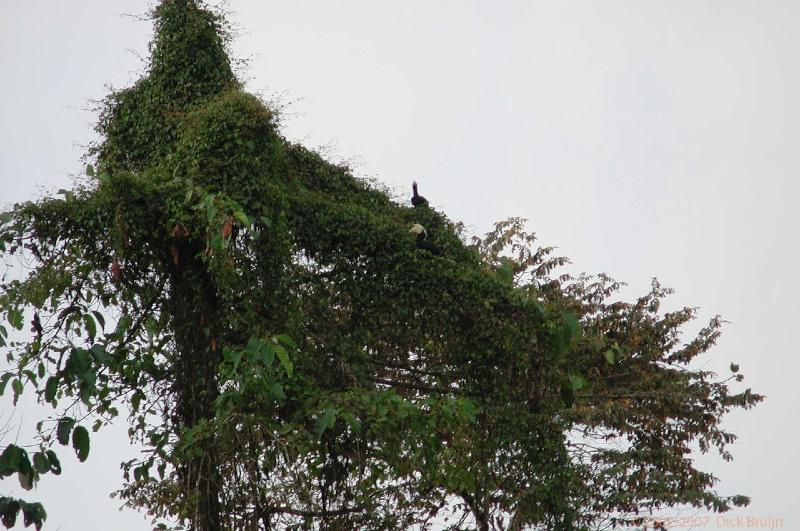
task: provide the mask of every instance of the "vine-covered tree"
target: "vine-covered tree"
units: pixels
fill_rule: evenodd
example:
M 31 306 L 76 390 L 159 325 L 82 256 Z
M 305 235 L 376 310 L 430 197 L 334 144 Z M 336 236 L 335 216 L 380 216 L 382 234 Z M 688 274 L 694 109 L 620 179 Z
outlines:
M 758 403 L 760 395 L 729 390 L 730 379 L 690 367 L 714 344 L 722 321 L 715 319 L 688 343 L 681 343 L 680 328 L 694 316 L 691 309 L 661 314 L 658 305 L 669 292 L 654 282 L 652 291 L 631 304 L 614 299 L 620 285 L 604 276 L 571 278 L 556 271 L 565 261 L 536 246 L 518 218 L 499 223 L 483 238 L 466 239 L 461 226 L 419 199 L 396 201 L 384 190 L 279 135 L 278 115 L 258 98 L 243 91 L 230 66 L 224 20 L 195 0 L 163 0 L 152 12 L 156 30 L 147 71 L 133 86 L 111 93 L 102 106 L 97 127 L 102 139 L 89 150 L 86 177 L 56 196 L 17 205 L 0 217 L 0 251 L 28 268 L 9 267 L 0 286 L 0 314 L 18 334 L 0 325 L 0 342 L 9 360 L 0 388 L 15 400 L 28 389 L 53 411 L 39 423 L 34 451 L 10 443 L 0 457 L 0 476 L 15 475 L 27 490 L 46 473 L 59 474 L 58 445 L 72 445 L 81 461 L 89 454 L 90 434 L 129 410 L 130 434 L 145 450 L 124 464 L 126 484 L 117 494 L 131 507 L 146 510 L 162 527 L 202 531 L 274 529 L 583 529 L 634 524 L 648 510 L 683 504 L 723 511 L 748 499 L 717 495 L 714 476 L 694 468 L 689 447 L 718 450 L 726 458 L 734 436 L 720 426 L 726 412 Z M 4 496 L 0 508 L 3 525 L 13 526 L 19 514 L 39 530 L 46 516 L 42 505 Z

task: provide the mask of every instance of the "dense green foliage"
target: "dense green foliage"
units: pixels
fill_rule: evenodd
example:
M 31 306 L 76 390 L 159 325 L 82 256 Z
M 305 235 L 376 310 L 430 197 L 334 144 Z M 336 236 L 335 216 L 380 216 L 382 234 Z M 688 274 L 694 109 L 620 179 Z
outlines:
M 31 321 L 31 336 L 12 341 L 0 326 L 0 341 L 14 367 L 0 377 L 2 389 L 10 382 L 14 401 L 28 387 L 53 408 L 53 416 L 42 421 L 32 465 L 25 451 L 10 444 L 0 458 L 0 475 L 16 474 L 27 489 L 46 472 L 59 473 L 56 445 L 72 445 L 82 461 L 90 452 L 89 424 L 95 431 L 117 416 L 122 405 L 130 412 L 131 438 L 143 444 L 146 452 L 127 461 L 122 499 L 168 525 L 200 530 L 298 528 L 403 529 L 449 515 L 453 529 L 584 529 L 608 523 L 635 524 L 638 512 L 685 503 L 723 511 L 747 498 L 718 496 L 712 489 L 716 478 L 693 467 L 688 448 L 693 442 L 726 453 L 734 437 L 719 426 L 723 415 L 734 407 L 748 408 L 762 399 L 749 391 L 734 393 L 711 373 L 687 367 L 717 339 L 720 323 L 716 318 L 691 342 L 680 344 L 679 328 L 693 317 L 692 309 L 661 315 L 658 303 L 669 293 L 654 283 L 652 292 L 632 303 L 611 300 L 619 286 L 608 278 L 551 278 L 564 261 L 537 247 L 516 218 L 499 224 L 485 238 L 466 241 L 459 226 L 432 208 L 399 205 L 384 191 L 280 135 L 276 115 L 259 99 L 244 92 L 230 69 L 223 20 L 190 0 L 165 0 L 153 11 L 156 29 L 147 75 L 131 87 L 109 95 L 97 124 L 103 140 L 92 148 L 85 181 L 58 196 L 16 206 L 0 218 L 0 251 L 30 264 L 23 280 L 2 280 L 0 314 L 18 331 Z M 3 524 L 12 523 L 19 509 L 38 530 L 45 515 L 42 506 L 0 497 Z M 417 248 L 409 226 L 419 222 L 444 253 L 438 257 Z

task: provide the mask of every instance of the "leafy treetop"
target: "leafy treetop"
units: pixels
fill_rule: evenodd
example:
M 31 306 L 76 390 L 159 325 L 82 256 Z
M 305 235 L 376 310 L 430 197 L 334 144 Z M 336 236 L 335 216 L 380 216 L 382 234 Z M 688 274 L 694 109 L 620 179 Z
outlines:
M 680 344 L 680 327 L 693 318 L 693 309 L 660 314 L 659 303 L 670 292 L 654 282 L 652 292 L 631 303 L 612 300 L 620 285 L 606 277 L 552 276 L 566 260 L 551 257 L 552 248 L 538 248 L 518 218 L 499 223 L 487 236 L 467 241 L 460 226 L 426 204 L 415 208 L 394 202 L 385 191 L 281 136 L 276 112 L 243 89 L 231 71 L 224 20 L 194 0 L 163 0 L 153 12 L 156 29 L 148 72 L 131 87 L 110 94 L 99 114 L 101 141 L 91 149 L 86 180 L 56 196 L 15 206 L 0 217 L 0 251 L 29 265 L 22 279 L 9 269 L 0 288 L 0 314 L 18 331 L 31 321 L 31 336 L 13 340 L 0 325 L 0 340 L 11 366 L 0 378 L 0 392 L 10 383 L 14 402 L 28 388 L 53 407 L 53 415 L 40 421 L 35 454 L 9 444 L 0 458 L 0 475 L 17 474 L 22 488 L 30 488 L 43 474 L 60 472 L 56 446 L 71 444 L 82 461 L 89 457 L 89 434 L 115 419 L 123 405 L 130 413 L 130 435 L 146 449 L 124 464 L 126 484 L 117 494 L 130 506 L 147 510 L 165 528 L 213 529 L 332 528 L 404 529 L 450 515 L 453 529 L 469 525 L 482 529 L 570 529 L 637 524 L 641 512 L 683 503 L 723 511 L 748 500 L 716 494 L 714 476 L 694 468 L 689 449 L 694 442 L 725 455 L 734 436 L 720 427 L 723 415 L 735 407 L 749 408 L 762 398 L 748 390 L 736 394 L 710 372 L 690 369 L 691 362 L 714 344 L 722 321 L 714 319 L 691 342 Z M 19 513 L 38 529 L 46 516 L 40 504 L 0 497 L 1 522 L 10 527 Z M 409 226 L 419 222 L 443 253 L 439 257 L 417 247 Z

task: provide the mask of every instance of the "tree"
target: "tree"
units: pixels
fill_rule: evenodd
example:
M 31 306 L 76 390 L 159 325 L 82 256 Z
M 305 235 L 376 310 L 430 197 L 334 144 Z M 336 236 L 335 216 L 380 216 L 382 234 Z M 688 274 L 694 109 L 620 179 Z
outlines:
M 278 116 L 259 99 L 244 92 L 230 68 L 224 20 L 194 0 L 163 0 L 153 12 L 156 29 L 148 71 L 133 87 L 111 93 L 100 110 L 101 141 L 90 150 L 86 178 L 58 196 L 16 206 L 0 218 L 0 251 L 29 263 L 25 278 L 2 281 L 0 313 L 18 331 L 30 320 L 32 336 L 13 342 L 0 326 L 0 341 L 14 367 L 0 376 L 0 391 L 10 382 L 14 401 L 29 387 L 54 413 L 42 422 L 32 463 L 25 449 L 9 444 L 0 458 L 1 475 L 18 474 L 23 488 L 60 469 L 55 449 L 70 443 L 83 461 L 90 450 L 89 421 L 95 430 L 114 420 L 123 404 L 130 412 L 130 436 L 144 445 L 145 453 L 125 463 L 125 486 L 118 494 L 129 506 L 146 510 L 163 525 L 196 530 L 290 528 L 403 529 L 451 514 L 451 528 L 506 529 L 586 529 L 603 525 L 636 525 L 640 511 L 686 503 L 720 511 L 748 502 L 743 496 L 723 497 L 712 491 L 716 479 L 691 465 L 689 444 L 726 453 L 734 437 L 720 426 L 725 412 L 754 405 L 763 398 L 749 391 L 732 393 L 726 380 L 688 366 L 715 343 L 722 320 L 714 319 L 696 338 L 681 346 L 680 327 L 694 316 L 691 309 L 660 315 L 659 303 L 669 292 L 654 282 L 652 292 L 630 304 L 612 299 L 620 286 L 607 277 L 552 277 L 566 261 L 535 245 L 519 218 L 500 223 L 487 236 L 467 241 L 460 226 L 427 205 L 405 206 L 393 201 L 387 192 L 279 135 Z M 45 517 L 42 506 L 2 497 L 0 507 L 4 525 L 11 525 L 19 512 L 38 529 Z M 416 247 L 411 225 L 421 224 L 442 255 Z

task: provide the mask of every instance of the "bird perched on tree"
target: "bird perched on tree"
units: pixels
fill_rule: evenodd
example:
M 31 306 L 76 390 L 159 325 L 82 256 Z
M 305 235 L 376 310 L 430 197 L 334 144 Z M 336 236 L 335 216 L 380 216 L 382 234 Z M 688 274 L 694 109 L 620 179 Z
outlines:
M 43 329 L 38 312 L 34 312 L 34 314 L 31 322 L 32 326 L 31 331 L 35 333 L 38 339 L 41 339 L 43 331 Z
M 416 235 L 416 244 L 417 248 L 427 251 L 437 256 L 442 254 L 442 249 L 431 242 L 427 240 L 427 232 L 421 224 L 414 224 L 409 231 L 411 233 Z
M 418 186 L 416 181 L 413 181 L 412 186 L 413 191 L 413 195 L 411 199 L 411 202 L 414 207 L 424 206 L 428 206 L 428 202 L 426 198 L 418 194 Z
M 421 235 L 423 235 L 423 237 L 427 237 L 427 233 L 425 229 L 421 224 L 417 223 L 413 225 L 412 225 L 409 231 L 410 233 L 414 234 L 419 237 Z

